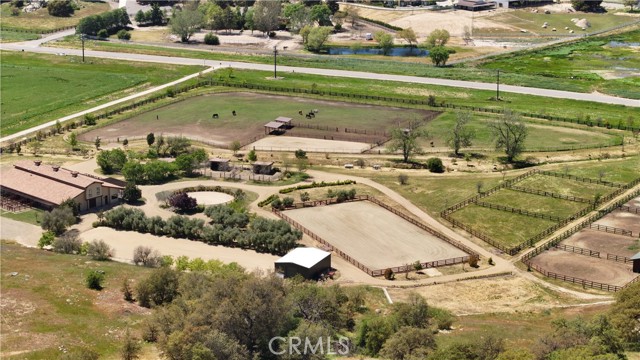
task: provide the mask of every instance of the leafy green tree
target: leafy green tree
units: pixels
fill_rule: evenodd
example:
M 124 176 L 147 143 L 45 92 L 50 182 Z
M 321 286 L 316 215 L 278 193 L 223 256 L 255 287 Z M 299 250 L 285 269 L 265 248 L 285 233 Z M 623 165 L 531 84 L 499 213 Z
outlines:
M 153 132 L 152 132 L 148 134 L 147 133 L 146 140 L 149 147 L 153 145 L 155 141 L 155 136 Z
M 311 28 L 306 36 L 306 42 L 305 46 L 307 50 L 317 52 L 321 50 L 332 32 L 332 28 L 323 26 L 324 27 L 315 27 Z
M 191 37 L 196 31 L 200 30 L 204 22 L 204 18 L 201 12 L 189 8 L 185 8 L 179 11 L 174 11 L 173 15 L 170 22 L 170 28 L 172 33 L 179 36 L 182 42 L 188 42 Z
M 52 0 L 47 3 L 47 10 L 49 15 L 57 17 L 68 17 L 74 14 L 74 8 L 70 0 Z
M 77 148 L 78 144 L 77 136 L 75 132 L 72 132 L 69 136 L 68 141 L 72 148 L 73 149 L 75 150 Z
M 397 32 L 396 35 L 397 38 L 405 40 L 409 45 L 411 47 L 413 47 L 416 42 L 417 44 L 417 37 L 415 32 L 411 27 L 407 28 Z
M 636 282 L 628 287 L 616 293 L 616 301 L 609 311 L 609 315 L 611 319 L 611 324 L 616 331 L 619 337 L 631 351 L 638 351 L 640 348 L 640 332 L 637 325 L 640 321 L 640 283 Z
M 44 230 L 48 230 L 52 232 L 57 235 L 64 233 L 67 227 L 72 225 L 76 223 L 76 218 L 73 213 L 73 210 L 68 207 L 58 207 L 49 212 L 45 212 L 42 219 L 41 226 Z
M 459 155 L 460 149 L 464 147 L 468 147 L 472 145 L 472 141 L 475 136 L 475 132 L 471 129 L 468 128 L 468 124 L 472 119 L 472 114 L 469 112 L 458 112 L 456 115 L 456 122 L 450 136 L 447 140 L 447 144 L 453 149 L 456 156 Z
M 507 156 L 508 162 L 512 162 L 514 158 L 524 151 L 525 147 L 524 143 L 528 134 L 528 129 L 518 114 L 514 113 L 509 110 L 506 110 L 502 118 L 496 122 L 490 123 L 489 126 L 494 136 L 496 148 L 504 150 Z
M 127 161 L 127 156 L 125 152 L 121 149 L 114 149 L 112 150 L 104 150 L 100 152 L 96 158 L 96 162 L 101 169 L 104 174 L 111 174 L 115 172 L 120 172 L 123 168 Z
M 134 203 L 141 199 L 142 193 L 141 195 L 141 190 L 138 188 L 134 182 L 127 182 L 123 191 L 123 200 L 127 203 Z
M 249 151 L 247 155 L 247 159 L 252 162 L 257 161 L 257 155 L 254 149 L 253 149 Z
M 436 347 L 435 338 L 431 330 L 418 328 L 406 327 L 402 327 L 385 341 L 380 353 L 381 356 L 392 360 L 418 359 L 425 359 Z
M 144 178 L 145 174 L 144 166 L 140 162 L 136 161 L 127 161 L 122 168 L 121 172 L 125 179 L 128 183 L 139 184 L 144 182 Z
M 140 305 L 144 307 L 153 307 L 171 303 L 176 296 L 178 295 L 179 275 L 176 271 L 169 268 L 162 267 L 155 270 L 145 279 L 139 282 L 136 288 L 136 296 Z
M 602 5 L 603 0 L 571 0 L 572 7 L 577 11 L 592 12 L 596 12 L 601 10 L 602 8 L 601 3 Z
M 378 46 L 381 48 L 384 55 L 388 55 L 394 44 L 392 35 L 386 32 L 382 31 L 379 31 L 374 34 L 374 39 L 378 42 Z
M 303 4 L 299 2 L 300 3 L 286 5 L 284 9 L 284 16 L 288 21 L 288 28 L 290 32 L 294 34 L 298 34 L 303 27 L 308 26 L 310 31 L 312 25 L 313 21 L 311 18 L 311 10 Z M 305 43 L 305 39 L 303 37 L 303 43 Z
M 435 66 L 445 66 L 449 58 L 449 51 L 446 47 L 442 46 L 435 46 L 437 47 L 432 47 L 429 51 L 429 56 Z
M 448 31 L 443 29 L 437 29 L 430 33 L 425 42 L 424 46 L 428 48 L 437 47 L 439 46 L 442 47 L 446 45 L 450 38 L 450 35 Z
M 100 149 L 101 141 L 100 137 L 96 136 L 94 143 L 96 150 L 99 150 Z
M 368 355 L 377 356 L 383 347 L 384 343 L 393 335 L 394 331 L 392 324 L 384 317 L 377 315 L 375 315 L 361 320 L 357 333 L 357 337 L 356 344 Z
M 254 28 L 259 31 L 266 33 L 276 30 L 278 27 L 279 21 L 279 17 L 281 13 L 281 1 L 262 0 L 258 0 L 253 8 L 253 19 L 252 23 Z
M 313 21 L 318 22 L 319 26 L 332 26 L 330 18 L 332 14 L 330 8 L 325 4 L 320 5 L 315 5 L 311 8 L 310 15 L 310 19 Z
M 134 18 L 134 19 L 138 25 L 139 25 L 143 24 L 147 22 L 147 18 L 144 11 L 140 9 L 136 14 Z
M 149 22 L 153 25 L 162 25 L 166 22 L 165 16 L 160 7 L 158 3 L 153 3 L 150 10 L 146 13 L 146 17 Z
M 392 153 L 400 150 L 402 154 L 404 162 L 408 162 L 413 155 L 422 153 L 422 149 L 419 143 L 419 139 L 428 137 L 428 133 L 424 130 L 419 128 L 419 123 L 415 121 L 412 121 L 408 128 L 394 128 L 391 132 L 391 139 L 387 146 L 387 151 Z

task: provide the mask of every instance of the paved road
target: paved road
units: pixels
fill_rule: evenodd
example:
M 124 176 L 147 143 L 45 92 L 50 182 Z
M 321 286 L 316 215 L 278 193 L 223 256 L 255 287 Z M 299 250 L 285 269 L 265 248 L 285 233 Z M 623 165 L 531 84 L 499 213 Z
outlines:
M 422 84 L 438 85 L 481 90 L 495 90 L 495 84 L 478 82 L 410 76 L 371 73 L 354 71 L 281 66 L 278 71 L 286 73 L 294 71 L 300 73 L 336 77 L 366 79 L 380 80 Z M 108 58 L 129 61 L 141 61 L 187 65 L 228 66 L 239 69 L 273 71 L 273 65 L 208 60 L 163 56 L 97 51 L 87 50 L 84 55 L 92 57 Z M 586 101 L 640 107 L 640 100 L 623 98 L 595 93 L 582 93 L 508 85 L 501 85 L 499 89 L 503 92 Z M 52 54 L 63 52 L 70 55 L 81 55 L 81 50 L 29 46 L 29 43 L 9 43 L 0 45 L 0 49 L 5 50 L 28 51 Z

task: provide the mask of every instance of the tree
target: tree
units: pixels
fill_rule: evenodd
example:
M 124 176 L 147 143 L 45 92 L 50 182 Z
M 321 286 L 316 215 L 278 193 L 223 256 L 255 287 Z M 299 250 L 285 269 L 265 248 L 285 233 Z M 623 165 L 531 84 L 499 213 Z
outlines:
M 429 51 L 429 56 L 431 59 L 434 65 L 439 66 L 444 66 L 448 60 L 449 56 L 449 51 L 446 47 L 442 46 L 438 46 L 431 48 Z
M 313 21 L 312 22 L 311 16 L 310 9 L 300 2 L 295 4 L 289 4 L 285 6 L 284 11 L 284 16 L 288 21 L 288 30 L 294 34 L 298 34 L 303 27 L 312 25 Z M 303 37 L 303 43 L 305 43 L 305 39 Z
M 438 46 L 445 46 L 449 39 L 450 35 L 448 31 L 443 29 L 436 29 L 429 35 L 425 42 L 425 47 L 430 48 Z
M 638 1 L 636 0 L 624 0 L 623 2 L 624 6 L 629 7 L 629 11 L 632 12 L 633 12 L 634 8 L 638 3 Z
M 571 0 L 572 7 L 577 11 L 592 12 L 597 12 L 602 10 L 602 8 L 601 3 L 602 5 L 603 0 Z
M 155 141 L 155 136 L 153 132 L 152 132 L 148 134 L 147 133 L 146 140 L 149 147 L 153 145 Z
M 307 157 L 306 151 L 305 151 L 301 149 L 297 149 L 294 154 L 297 160 L 298 159 L 306 159 Z
M 92 270 L 87 274 L 86 279 L 86 284 L 89 289 L 98 290 L 102 290 L 102 283 L 104 279 L 104 273 L 98 270 Z
M 310 15 L 310 20 L 318 22 L 319 26 L 332 26 L 330 18 L 332 14 L 328 6 L 324 4 L 320 5 L 315 5 L 311 8 Z
M 107 243 L 102 240 L 94 240 L 88 244 L 87 251 L 87 255 L 91 257 L 94 260 L 101 261 L 105 261 L 110 259 L 114 254 L 114 249 L 110 247 Z
M 337 0 L 327 0 L 326 3 L 330 10 L 331 10 L 331 14 L 334 15 L 339 9 L 339 5 Z
M 439 158 L 429 158 L 427 161 L 427 168 L 428 168 L 430 172 L 437 173 L 443 173 L 444 171 L 444 167 L 441 159 Z
M 616 301 L 609 311 L 609 315 L 611 319 L 611 324 L 616 331 L 621 341 L 625 343 L 630 350 L 637 351 L 640 347 L 640 332 L 638 326 L 640 322 L 640 283 L 636 282 L 628 287 L 616 293 Z
M 76 223 L 76 218 L 73 213 L 73 210 L 68 207 L 58 207 L 49 212 L 44 213 L 41 224 L 41 227 L 45 230 L 51 231 L 57 235 L 63 234 L 67 227 L 72 225 Z
M 125 179 L 129 183 L 136 184 L 144 182 L 144 166 L 137 161 L 127 161 L 122 168 L 121 172 Z
M 311 28 L 306 36 L 305 48 L 310 51 L 317 52 L 321 50 L 332 32 L 332 28 L 327 26 L 323 26 L 321 27 L 315 27 Z
M 34 156 L 37 156 L 40 151 L 41 147 L 42 149 L 42 144 L 40 140 L 36 139 L 37 140 L 34 140 L 29 143 L 29 147 L 31 151 Z
M 247 159 L 252 162 L 257 161 L 257 155 L 254 149 L 253 149 L 249 151 L 247 155 Z
M 153 3 L 150 10 L 145 14 L 146 16 L 147 21 L 148 21 L 153 25 L 161 25 L 165 23 L 165 16 L 160 7 L 158 3 Z
M 49 15 L 59 17 L 66 17 L 71 16 L 74 12 L 74 8 L 70 0 L 52 0 L 47 3 L 47 8 Z
M 404 40 L 408 43 L 410 47 L 413 47 L 416 42 L 417 44 L 417 37 L 413 29 L 409 27 L 409 28 L 404 29 L 396 33 L 396 37 Z
M 176 11 L 174 10 L 173 16 L 170 22 L 170 28 L 172 33 L 179 36 L 182 42 L 188 42 L 192 35 L 201 28 L 204 20 L 202 13 L 200 11 L 187 8 L 182 9 L 184 10 Z
M 121 149 L 114 149 L 112 150 L 104 150 L 100 152 L 96 158 L 96 162 L 101 169 L 104 174 L 111 174 L 122 170 L 127 161 L 127 156 L 125 152 Z
M 94 142 L 94 143 L 96 150 L 99 150 L 100 149 L 101 141 L 100 137 L 96 136 L 96 138 Z
M 62 133 L 62 126 L 60 122 L 58 121 L 60 120 L 56 120 L 55 125 L 56 133 Z
M 162 267 L 155 270 L 145 279 L 139 282 L 136 288 L 136 296 L 140 305 L 144 307 L 153 307 L 171 303 L 178 294 L 178 286 L 179 274 L 174 270 L 166 267 Z
M 237 153 L 242 147 L 241 143 L 237 140 L 236 140 L 231 143 L 230 148 L 233 151 L 234 155 L 237 154 Z
M 418 142 L 419 139 L 427 137 L 429 135 L 426 131 L 419 128 L 419 123 L 412 121 L 408 128 L 396 128 L 391 131 L 391 139 L 387 146 L 387 152 L 395 152 L 399 150 L 402 152 L 403 160 L 404 162 L 408 162 L 411 157 L 416 154 L 420 154 L 422 151 L 421 147 Z
M 253 8 L 253 24 L 254 28 L 266 34 L 277 29 L 279 22 L 279 18 L 281 11 L 281 1 L 263 0 L 258 0 Z
M 355 25 L 360 18 L 359 12 L 359 8 L 354 6 L 350 6 L 346 8 L 346 17 L 353 27 Z
M 136 14 L 134 18 L 134 19 L 138 25 L 140 25 L 148 21 L 145 13 L 141 8 Z
M 171 196 L 168 200 L 169 205 L 181 212 L 191 211 L 197 207 L 197 203 L 196 199 L 189 196 L 186 192 L 181 192 Z
M 141 350 L 141 346 L 136 338 L 131 335 L 128 327 L 125 332 L 123 344 L 120 352 L 122 360 L 135 360 L 139 358 Z
M 524 143 L 527 137 L 528 132 L 527 128 L 518 115 L 506 109 L 505 112 L 501 120 L 490 124 L 489 125 L 495 139 L 495 145 L 497 149 L 502 149 L 506 152 L 508 162 L 512 162 L 515 157 L 524 151 L 525 147 Z
M 472 114 L 469 112 L 458 112 L 456 115 L 456 122 L 450 136 L 447 140 L 447 144 L 453 149 L 456 156 L 458 156 L 460 149 L 464 147 L 468 147 L 472 145 L 472 140 L 475 136 L 475 132 L 467 127 L 468 123 L 472 120 Z
M 67 233 L 55 239 L 52 245 L 55 252 L 66 254 L 77 254 L 81 252 L 82 245 L 82 241 L 79 239 L 77 231 Z
M 131 33 L 125 30 L 126 29 L 122 29 L 117 32 L 117 38 L 121 40 L 130 40 L 131 38 Z
M 435 338 L 432 331 L 428 329 L 424 329 L 409 327 L 402 327 L 385 341 L 380 353 L 381 356 L 392 360 L 417 359 L 417 358 L 424 359 L 436 347 Z
M 390 51 L 393 47 L 393 37 L 388 33 L 383 31 L 379 31 L 374 34 L 374 38 L 378 43 L 379 47 L 381 48 L 384 55 L 388 55 Z
M 78 144 L 77 136 L 75 132 L 72 132 L 69 136 L 68 141 L 74 151 L 77 148 Z

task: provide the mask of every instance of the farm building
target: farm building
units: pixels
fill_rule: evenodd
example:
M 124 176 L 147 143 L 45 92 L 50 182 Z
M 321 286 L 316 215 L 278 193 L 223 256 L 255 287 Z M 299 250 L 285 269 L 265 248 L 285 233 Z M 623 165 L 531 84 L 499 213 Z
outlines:
M 124 187 L 122 183 L 114 179 L 105 179 L 62 168 L 57 165 L 45 165 L 39 160 L 34 161 L 24 161 L 14 164 L 13 168 L 3 172 L 0 182 L 0 186 L 3 196 L 10 196 L 46 209 L 54 208 L 68 199 L 73 199 L 79 206 L 81 211 L 85 211 L 105 205 L 120 201 Z
M 222 171 L 226 172 L 231 170 L 230 161 L 229 159 L 215 158 L 210 158 L 209 161 L 209 168 L 213 171 Z
M 275 122 L 282 123 L 285 128 L 290 128 L 291 126 L 292 118 L 284 117 L 280 116 L 275 119 Z
M 633 272 L 636 273 L 640 273 L 640 252 L 631 257 L 631 258 L 633 266 Z
M 276 272 L 282 274 L 284 278 L 288 278 L 300 275 L 307 279 L 312 279 L 325 270 L 331 268 L 331 253 L 315 248 L 296 248 L 275 262 L 275 266 Z
M 257 161 L 252 164 L 252 170 L 254 174 L 265 175 L 269 175 L 273 174 L 273 162 L 265 162 Z
M 282 133 L 286 127 L 284 123 L 276 121 L 272 121 L 264 125 L 265 133 L 266 134 L 273 134 Z
M 492 1 L 472 0 L 459 0 L 455 6 L 458 9 L 473 11 L 478 11 L 492 9 L 496 8 L 496 2 Z

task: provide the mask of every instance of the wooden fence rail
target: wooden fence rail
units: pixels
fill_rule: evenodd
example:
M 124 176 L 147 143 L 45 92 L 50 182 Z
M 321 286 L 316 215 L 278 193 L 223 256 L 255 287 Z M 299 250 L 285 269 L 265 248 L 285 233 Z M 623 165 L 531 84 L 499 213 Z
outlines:
M 627 185 L 617 183 L 599 180 L 583 177 L 573 175 L 541 170 L 539 173 L 543 175 L 552 176 L 561 178 L 565 178 L 573 180 L 588 183 L 592 183 L 612 187 L 623 188 Z
M 592 257 L 600 258 L 600 252 L 596 251 L 593 251 L 585 248 L 577 247 L 569 245 L 562 244 L 558 244 L 554 247 L 556 248 L 565 251 L 575 253 Z
M 640 214 L 640 208 L 624 205 L 617 210 L 636 214 Z
M 633 237 L 634 237 L 632 231 L 624 229 L 609 226 L 591 223 L 589 228 L 604 232 L 611 233 L 618 235 Z
M 584 287 L 587 287 L 607 291 L 612 292 L 616 292 L 624 288 L 620 286 L 602 283 L 580 278 L 569 276 L 548 271 L 534 264 L 528 264 L 529 267 L 539 272 L 545 276 L 551 278 L 563 281 L 581 285 Z
M 531 194 L 545 196 L 565 200 L 576 202 L 586 203 L 593 204 L 595 201 L 578 197 L 559 194 L 547 191 L 540 190 L 527 188 L 513 185 L 508 188 L 511 190 L 527 193 Z
M 611 254 L 607 254 L 606 256 L 606 260 L 609 260 L 624 263 L 632 263 L 632 260 L 629 258 L 628 257 Z
M 532 212 L 525 210 L 511 207 L 502 205 L 489 203 L 480 201 L 476 201 L 475 204 L 479 206 L 498 210 L 537 218 L 554 221 L 558 222 L 563 220 L 562 218 L 545 214 L 540 213 Z

